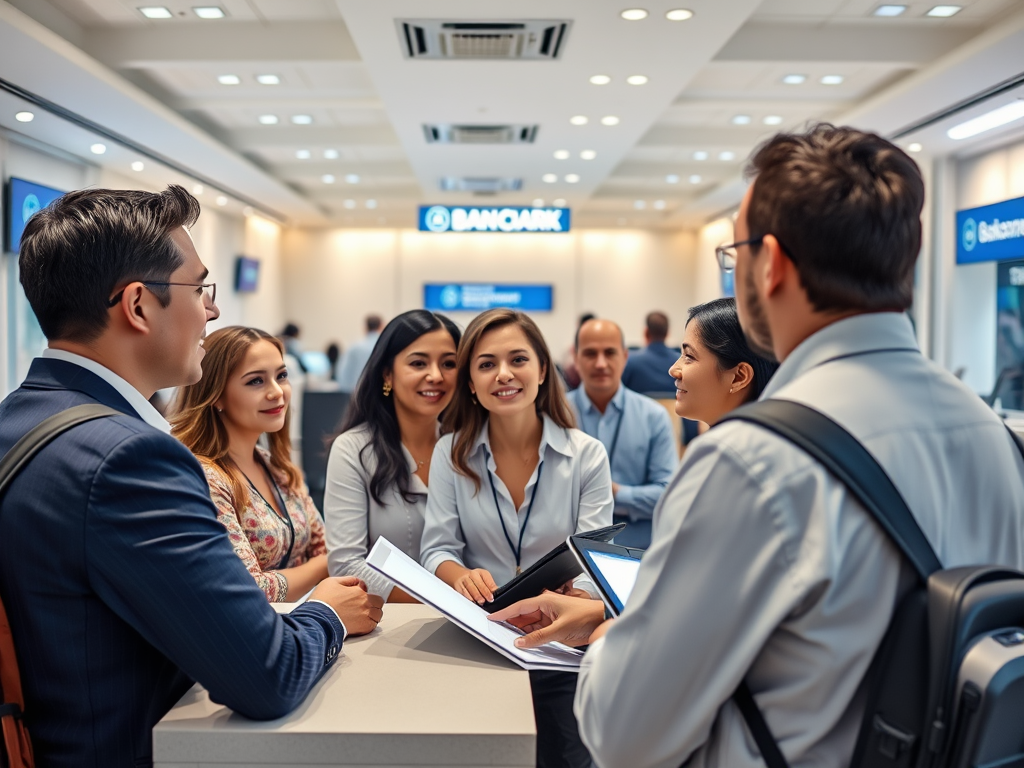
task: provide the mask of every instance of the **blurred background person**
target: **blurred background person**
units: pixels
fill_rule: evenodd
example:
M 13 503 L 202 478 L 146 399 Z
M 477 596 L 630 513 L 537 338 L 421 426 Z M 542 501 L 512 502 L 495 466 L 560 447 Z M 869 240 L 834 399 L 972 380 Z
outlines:
M 292 322 L 288 322 L 279 335 L 279 339 L 284 343 L 285 354 L 293 357 L 302 371 L 305 372 L 302 361 L 302 346 L 299 339 L 301 331 L 298 325 Z
M 646 344 L 645 348 L 630 355 L 622 377 L 622 383 L 634 391 L 642 393 L 656 393 L 673 392 L 673 383 L 668 371 L 677 358 L 676 352 L 665 345 L 669 330 L 669 317 L 664 313 L 657 310 L 648 314 L 645 321 L 644 339 Z
M 340 390 L 344 392 L 354 392 L 360 376 L 380 335 L 381 328 L 383 324 L 382 318 L 376 314 L 370 314 L 365 319 L 366 334 L 363 339 L 351 345 L 342 359 L 337 379 Z
M 582 381 L 581 386 L 568 394 L 568 400 L 576 415 L 580 429 L 603 444 L 608 454 L 615 502 L 615 522 L 626 522 L 628 527 L 615 537 L 615 543 L 645 549 L 650 543 L 653 511 L 678 462 L 678 452 L 669 414 L 659 403 L 622 385 L 621 379 L 628 357 L 621 328 L 609 320 L 592 319 L 582 324 L 576 338 L 576 366 Z
M 330 575 L 352 575 L 364 580 L 370 592 L 393 602 L 413 601 L 406 593 L 365 564 L 366 554 L 381 535 L 418 562 L 432 457 L 439 434 L 439 418 L 451 400 L 455 388 L 457 347 L 461 334 L 456 325 L 445 316 L 418 309 L 401 314 L 388 323 L 378 339 L 352 399 L 342 427 L 342 434 L 334 440 L 328 461 L 324 506 Z
M 578 369 L 576 364 L 575 343 L 575 337 L 574 342 L 568 347 L 563 355 L 558 367 L 563 379 L 567 391 L 571 391 L 579 387 L 581 381 Z M 577 336 L 580 327 L 588 321 L 597 317 L 592 313 L 588 312 L 580 315 L 577 325 Z
M 334 382 L 338 382 L 338 365 L 342 355 L 342 346 L 337 342 L 331 342 L 327 347 L 325 352 L 329 365 L 329 379 Z
M 294 602 L 328 576 L 324 525 L 305 488 L 299 468 L 292 463 L 288 427 L 291 392 L 282 341 L 263 331 L 236 325 L 213 332 L 205 339 L 201 381 L 181 389 L 171 432 L 197 456 L 203 466 L 219 517 L 236 552 L 271 602 Z M 267 434 L 269 450 L 256 447 L 261 435 Z

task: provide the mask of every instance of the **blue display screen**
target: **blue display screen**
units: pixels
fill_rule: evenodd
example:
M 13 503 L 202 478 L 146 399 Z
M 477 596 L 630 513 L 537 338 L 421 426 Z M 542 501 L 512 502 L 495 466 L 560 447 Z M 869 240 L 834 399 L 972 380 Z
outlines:
M 260 264 L 259 260 L 254 258 L 243 256 L 238 256 L 236 263 L 236 280 L 235 287 L 237 292 L 253 292 L 257 291 Z
M 64 194 L 64 191 L 48 187 L 12 177 L 9 182 L 7 201 L 7 231 L 6 248 L 8 252 L 15 253 L 19 251 L 21 237 L 27 222 L 36 213 Z
M 570 232 L 570 208 L 502 207 L 438 206 L 419 206 L 419 231 L 439 233 L 450 232 L 482 232 L 517 233 L 522 232 L 559 233 Z
M 424 307 L 429 310 L 438 311 L 463 311 L 478 312 L 498 307 L 529 311 L 551 311 L 553 307 L 553 285 L 514 285 L 474 284 L 424 284 Z
M 1024 258 L 1024 197 L 985 206 L 961 211 L 956 213 L 957 239 L 956 260 L 958 264 L 1012 260 Z

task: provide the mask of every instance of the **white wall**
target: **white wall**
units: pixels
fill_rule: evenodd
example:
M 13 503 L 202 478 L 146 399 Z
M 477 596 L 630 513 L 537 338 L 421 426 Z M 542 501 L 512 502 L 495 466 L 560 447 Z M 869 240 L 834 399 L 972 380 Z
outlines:
M 571 344 L 578 315 L 589 310 L 622 324 L 628 343 L 641 343 L 644 317 L 652 309 L 664 310 L 673 321 L 672 338 L 678 337 L 687 308 L 694 303 L 692 271 L 696 242 L 693 234 L 624 230 L 581 231 L 565 234 L 422 233 L 410 230 L 287 230 L 284 235 L 284 305 L 287 318 L 301 326 L 306 349 L 322 349 L 333 339 L 347 346 L 362 336 L 364 315 L 375 312 L 387 317 L 422 306 L 424 282 L 551 283 L 554 287 L 554 312 L 533 315 L 556 355 Z M 465 327 L 474 313 L 451 313 L 452 318 Z
M 977 392 L 988 395 L 995 382 L 996 292 L 997 268 L 994 262 L 959 266 L 954 267 L 947 309 L 948 317 L 946 364 L 952 371 L 964 367 L 964 381 Z M 1024 141 L 1004 148 L 960 161 L 956 167 L 956 187 L 955 204 L 938 213 L 951 233 L 955 226 L 955 211 L 1024 196 Z M 955 259 L 955 232 L 942 258 Z

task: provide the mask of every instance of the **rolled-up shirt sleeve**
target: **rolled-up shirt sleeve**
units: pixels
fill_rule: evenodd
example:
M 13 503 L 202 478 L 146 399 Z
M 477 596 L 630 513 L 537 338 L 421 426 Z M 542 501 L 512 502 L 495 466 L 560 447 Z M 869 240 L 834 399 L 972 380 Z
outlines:
M 370 499 L 365 470 L 361 463 L 360 448 L 362 442 L 349 433 L 340 436 L 334 441 L 328 460 L 324 501 L 324 511 L 329 572 L 331 576 L 355 576 L 365 581 L 369 592 L 387 599 L 395 584 L 366 564 L 369 546 L 369 515 Z
M 786 533 L 784 502 L 764 490 L 755 475 L 736 452 L 707 440 L 693 444 L 685 462 L 670 484 L 655 517 L 654 542 L 646 554 L 625 611 L 601 640 L 590 646 L 581 669 L 575 705 L 581 735 L 598 766 L 675 767 L 684 763 L 708 739 L 719 712 L 743 679 L 770 634 L 799 603 L 808 586 L 793 575 L 794 542 Z
M 465 543 L 460 521 L 456 492 L 455 470 L 451 461 L 452 435 L 446 435 L 437 442 L 432 456 L 429 478 L 430 492 L 427 499 L 424 530 L 421 543 L 421 563 L 428 572 L 435 573 L 439 565 L 449 560 L 464 566 L 463 555 Z

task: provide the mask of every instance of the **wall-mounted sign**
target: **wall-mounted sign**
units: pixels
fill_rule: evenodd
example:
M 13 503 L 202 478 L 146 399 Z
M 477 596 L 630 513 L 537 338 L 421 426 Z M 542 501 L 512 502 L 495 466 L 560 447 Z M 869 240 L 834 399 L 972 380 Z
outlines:
M 557 233 L 568 232 L 570 228 L 570 209 L 564 208 L 500 207 L 448 206 L 419 206 L 419 231 L 440 233 L 447 232 L 538 232 Z
M 962 264 L 989 261 L 1002 261 L 1024 258 L 1024 197 L 957 212 L 956 219 L 958 237 L 957 244 L 957 263 Z
M 434 311 L 465 311 L 478 312 L 498 307 L 529 311 L 551 311 L 553 307 L 553 285 L 449 284 L 424 284 L 424 308 Z
M 18 253 L 21 236 L 28 221 L 33 215 L 64 194 L 64 191 L 12 177 L 9 181 L 7 200 L 7 232 L 6 251 L 13 253 Z

